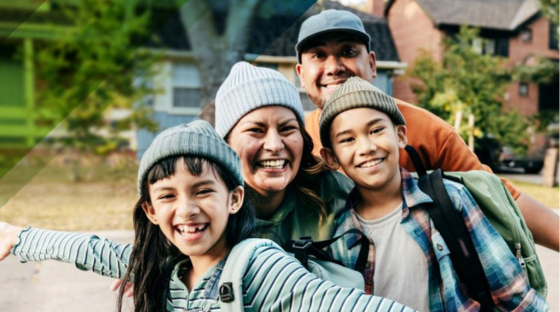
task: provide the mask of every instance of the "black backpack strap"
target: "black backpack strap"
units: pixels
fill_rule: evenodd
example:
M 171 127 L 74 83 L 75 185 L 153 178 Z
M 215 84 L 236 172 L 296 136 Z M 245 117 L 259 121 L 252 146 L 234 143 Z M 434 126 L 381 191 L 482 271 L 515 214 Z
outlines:
M 409 156 L 419 177 L 421 177 L 427 174 L 426 168 L 425 167 L 418 153 L 412 146 L 406 144 L 405 149 Z
M 308 260 L 308 256 L 312 255 L 319 259 L 334 262 L 342 265 L 343 264 L 333 259 L 324 249 L 332 244 L 342 237 L 350 234 L 359 235 L 360 237 L 357 242 L 361 244 L 360 251 L 355 265 L 354 270 L 361 272 L 364 271 L 367 263 L 367 259 L 369 251 L 369 241 L 364 233 L 357 229 L 350 229 L 340 235 L 328 240 L 318 241 L 312 241 L 311 237 L 307 236 L 302 237 L 298 240 L 292 240 L 287 242 L 284 249 L 289 252 L 293 252 L 296 259 L 307 269 Z
M 443 182 L 443 173 L 440 168 L 427 175 L 420 177 L 418 184 L 420 189 L 433 199 L 434 205 L 428 205 L 427 209 L 436 229 L 440 232 L 450 251 L 450 257 L 459 279 L 465 284 L 471 295 L 477 301 L 481 304 L 481 311 L 493 311 L 494 304 L 491 297 L 490 290 L 482 265 L 464 222 L 459 212 L 455 209 Z

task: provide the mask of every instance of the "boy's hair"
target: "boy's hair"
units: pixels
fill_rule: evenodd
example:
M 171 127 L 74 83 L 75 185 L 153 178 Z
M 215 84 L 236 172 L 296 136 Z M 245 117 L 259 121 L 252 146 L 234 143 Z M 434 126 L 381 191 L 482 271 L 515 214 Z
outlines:
M 337 115 L 347 110 L 364 107 L 377 110 L 387 114 L 395 125 L 406 125 L 405 120 L 398 108 L 393 98 L 384 93 L 370 82 L 357 77 L 351 77 L 336 90 L 326 103 L 320 118 L 320 136 L 322 145 L 327 148 L 331 148 L 330 135 L 330 129 L 332 122 Z
M 179 161 L 183 161 L 188 171 L 195 176 L 200 175 L 205 167 L 211 170 L 219 179 L 223 181 L 229 191 L 234 190 L 239 184 L 236 178 L 230 171 L 215 163 L 205 158 L 192 156 L 174 156 L 158 161 L 149 171 L 143 181 L 141 196 L 135 207 L 133 215 L 135 238 L 128 268 L 123 281 L 130 281 L 132 276 L 134 277 L 134 301 L 135 311 L 149 312 L 161 310 L 165 305 L 168 286 L 173 266 L 181 259 L 186 258 L 174 245 L 169 242 L 158 226 L 152 223 L 147 217 L 142 207 L 143 202 L 150 202 L 148 190 L 148 185 L 169 177 L 175 173 Z M 226 243 L 230 248 L 239 242 L 251 236 L 255 226 L 255 215 L 253 207 L 249 204 L 249 200 L 245 198 L 241 209 L 235 214 L 230 215 L 226 228 Z M 122 301 L 125 282 L 119 291 L 118 311 L 122 311 Z

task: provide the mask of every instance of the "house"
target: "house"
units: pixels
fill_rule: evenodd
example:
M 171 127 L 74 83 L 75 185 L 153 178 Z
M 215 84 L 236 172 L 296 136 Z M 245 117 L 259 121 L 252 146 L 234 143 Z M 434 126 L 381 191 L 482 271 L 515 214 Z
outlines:
M 482 53 L 506 57 L 509 65 L 522 65 L 533 66 L 542 57 L 558 62 L 559 56 L 557 33 L 558 25 L 554 25 L 541 15 L 538 0 L 391 0 L 369 0 L 367 6 L 372 14 L 386 16 L 401 61 L 411 66 L 419 54 L 421 48 L 430 52 L 435 60 L 442 60 L 442 40 L 457 33 L 462 24 L 479 28 L 481 39 L 472 43 L 474 48 Z M 558 79 L 552 83 L 539 85 L 522 81 L 514 83 L 507 89 L 505 105 L 527 116 L 544 111 L 558 111 L 559 99 Z M 394 96 L 414 104 L 416 100 L 407 80 L 399 79 L 394 82 Z
M 154 80 L 163 92 L 154 96 L 150 101 L 152 107 L 155 112 L 154 117 L 162 129 L 190 121 L 197 118 L 201 112 L 199 105 L 200 100 L 200 80 L 188 40 L 184 35 L 186 31 L 178 15 L 176 13 L 158 33 L 162 45 L 154 48 L 165 50 L 163 59 L 158 65 L 160 74 Z M 322 9 L 320 4 L 315 4 L 301 16 L 290 18 L 276 14 L 267 19 L 255 19 L 250 31 L 248 49 L 245 53 L 245 60 L 257 65 L 274 69 L 280 72 L 299 89 L 304 109 L 307 113 L 314 110 L 314 106 L 301 87 L 295 68 L 297 62 L 294 49 L 301 24 L 306 18 L 317 13 Z M 377 17 L 355 10 L 333 1 L 324 1 L 322 5 L 324 9 L 340 9 L 352 11 L 362 19 L 366 30 L 372 39 L 372 49 L 376 52 L 377 60 L 378 76 L 373 83 L 388 94 L 393 94 L 393 77 L 395 73 L 403 70 L 404 64 L 400 62 L 387 22 L 384 18 Z M 138 133 L 138 156 L 140 157 L 156 134 L 141 129 Z M 282 34 L 276 38 L 269 38 L 272 28 L 282 30 L 274 32 Z

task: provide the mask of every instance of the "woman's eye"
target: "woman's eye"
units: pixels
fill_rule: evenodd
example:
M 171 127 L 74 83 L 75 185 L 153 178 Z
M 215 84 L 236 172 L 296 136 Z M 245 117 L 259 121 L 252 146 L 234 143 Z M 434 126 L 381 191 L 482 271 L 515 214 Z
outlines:
M 259 128 L 251 128 L 246 130 L 247 132 L 258 133 L 263 133 L 263 130 Z
M 289 131 L 298 130 L 298 128 L 294 126 L 286 126 L 281 129 L 283 131 Z

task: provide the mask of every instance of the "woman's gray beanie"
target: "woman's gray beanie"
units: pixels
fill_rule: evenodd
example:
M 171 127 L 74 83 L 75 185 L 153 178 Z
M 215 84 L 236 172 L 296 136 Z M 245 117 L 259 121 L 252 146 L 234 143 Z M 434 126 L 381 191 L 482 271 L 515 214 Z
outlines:
M 215 126 L 216 130 L 221 137 L 225 138 L 240 119 L 248 113 L 260 107 L 277 105 L 286 107 L 292 110 L 303 125 L 304 119 L 304 115 L 299 93 L 294 85 L 287 80 L 282 74 L 275 70 L 262 67 L 257 67 L 243 61 L 235 64 L 232 68 L 229 74 L 220 87 L 217 93 L 215 101 Z
M 206 121 L 201 120 L 197 120 L 187 124 L 183 124 L 167 129 L 159 134 L 150 145 L 142 157 L 140 163 L 138 174 L 138 189 L 140 196 L 144 195 L 142 187 L 151 168 L 158 162 L 166 158 L 176 156 L 193 156 L 205 158 L 219 165 L 231 173 L 237 183 L 242 186 L 244 185 L 239 158 L 236 152 L 232 149 L 227 144 Z

